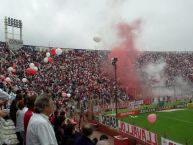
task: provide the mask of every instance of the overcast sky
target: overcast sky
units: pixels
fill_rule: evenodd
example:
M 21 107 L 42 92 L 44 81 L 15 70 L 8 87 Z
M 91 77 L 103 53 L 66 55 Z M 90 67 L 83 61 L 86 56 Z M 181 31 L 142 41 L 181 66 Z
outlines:
M 68 48 L 87 48 L 91 49 L 105 47 L 102 43 L 96 44 L 93 40 L 93 36 L 100 36 L 103 41 L 110 43 L 114 40 L 111 38 L 112 32 L 111 26 L 116 23 L 124 21 L 125 22 L 132 23 L 137 20 L 141 20 L 140 30 L 136 34 L 136 46 L 142 50 L 177 50 L 175 51 L 182 50 L 182 51 L 193 50 L 193 0 L 0 0 L 0 41 L 4 41 L 4 28 L 3 21 L 5 16 L 8 16 L 23 20 L 23 39 L 25 44 L 30 44 L 44 46 L 54 46 Z

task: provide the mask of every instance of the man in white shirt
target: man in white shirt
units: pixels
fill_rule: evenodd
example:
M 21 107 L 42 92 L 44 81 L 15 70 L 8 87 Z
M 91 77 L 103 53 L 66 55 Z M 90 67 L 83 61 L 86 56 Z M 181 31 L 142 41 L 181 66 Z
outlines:
M 45 95 L 45 94 L 41 96 L 36 98 L 36 100 L 34 104 L 34 114 L 31 118 L 28 125 L 27 129 L 26 140 L 26 145 L 58 145 L 57 142 L 55 135 L 55 133 L 51 124 L 48 117 L 54 110 L 54 103 L 52 100 L 50 95 Z

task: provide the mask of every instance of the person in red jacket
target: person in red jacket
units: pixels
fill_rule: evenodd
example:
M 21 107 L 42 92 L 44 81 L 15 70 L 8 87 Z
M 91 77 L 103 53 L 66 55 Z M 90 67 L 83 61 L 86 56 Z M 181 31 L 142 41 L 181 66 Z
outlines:
M 34 103 L 36 99 L 37 96 L 35 95 L 31 96 L 30 96 L 27 101 L 27 103 L 28 111 L 25 113 L 24 118 L 24 133 L 26 137 L 26 135 L 27 127 L 30 119 L 33 114 L 34 110 Z

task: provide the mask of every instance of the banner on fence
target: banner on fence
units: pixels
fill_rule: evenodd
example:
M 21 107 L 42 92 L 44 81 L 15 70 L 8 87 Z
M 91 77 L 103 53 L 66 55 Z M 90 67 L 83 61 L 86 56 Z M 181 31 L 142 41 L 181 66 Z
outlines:
M 193 108 L 193 103 L 188 103 L 187 106 L 189 108 Z
M 136 100 L 138 101 L 133 101 L 129 102 L 128 106 L 130 110 L 137 109 L 143 104 L 144 104 L 144 100 Z
M 180 109 L 181 108 L 185 108 L 187 106 L 184 102 L 183 104 L 177 104 L 175 107 L 175 108 Z
M 157 134 L 154 133 L 146 130 L 137 126 L 132 125 L 125 122 L 119 121 L 118 126 L 119 132 L 132 136 L 150 145 L 158 145 Z
M 156 110 L 156 108 L 150 108 L 146 109 L 142 109 L 141 108 L 140 113 L 144 113 L 155 112 Z
M 134 115 L 139 114 L 139 110 L 134 110 L 136 111 L 123 112 L 118 113 L 117 116 L 121 118 L 124 117 L 131 115 Z
M 183 145 L 178 143 L 177 143 L 168 139 L 161 137 L 161 145 Z
M 99 120 L 100 123 L 105 125 L 111 128 L 115 128 L 113 129 L 117 128 L 117 119 L 113 116 L 107 116 L 104 115 L 100 116 L 100 120 L 99 118 L 100 122 Z
M 114 103 L 109 103 L 111 104 L 106 104 L 100 105 L 100 109 L 105 110 L 115 109 L 116 108 L 116 104 Z M 129 102 L 120 102 L 117 104 L 117 108 L 128 108 L 128 106 Z

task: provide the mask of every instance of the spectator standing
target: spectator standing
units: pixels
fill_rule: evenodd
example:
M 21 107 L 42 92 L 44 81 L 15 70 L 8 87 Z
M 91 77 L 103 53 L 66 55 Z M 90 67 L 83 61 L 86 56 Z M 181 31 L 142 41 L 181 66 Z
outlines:
M 67 124 L 64 131 L 64 135 L 62 141 L 63 139 L 62 144 L 63 145 L 74 145 L 75 139 L 75 125 L 73 124 Z
M 54 103 L 52 100 L 50 95 L 46 94 L 43 95 L 37 98 L 34 104 L 34 113 L 30 120 L 27 128 L 26 141 L 26 145 L 58 145 L 55 135 L 54 130 L 50 122 L 49 121 L 49 115 L 53 113 L 54 109 Z
M 18 109 L 18 107 L 17 106 L 19 101 L 22 100 L 22 96 L 20 92 L 18 93 L 17 93 L 16 97 L 12 102 L 10 106 L 10 114 L 9 112 L 10 117 L 14 123 L 15 127 L 16 125 L 16 113 Z
M 26 132 L 27 131 L 27 127 L 30 119 L 33 114 L 34 110 L 34 103 L 36 99 L 37 96 L 35 95 L 31 96 L 30 95 L 27 99 L 27 106 L 28 110 L 25 112 L 24 119 L 24 131 Z
M 16 113 L 16 131 L 17 137 L 19 141 L 19 145 L 23 145 L 24 133 L 24 124 L 23 120 L 24 114 L 25 109 L 24 108 L 25 104 L 24 106 L 24 101 L 22 100 L 21 99 L 18 103 L 18 109 Z
M 75 145 L 95 145 L 94 142 L 92 142 L 90 138 L 93 133 L 93 127 L 89 124 L 87 124 L 83 126 L 82 129 L 82 135 L 81 135 L 78 137 L 77 138 L 75 142 Z
M 36 97 L 38 96 L 35 95 L 27 97 L 26 101 L 28 110 L 25 112 L 23 120 L 24 120 L 24 144 L 26 144 L 26 137 L 27 127 L 30 119 L 33 114 L 34 110 L 34 103 L 36 99 Z
M 59 145 L 62 144 L 62 140 L 64 135 L 65 121 L 65 112 L 62 111 L 58 117 L 57 118 L 54 125 L 54 129 L 57 141 Z

